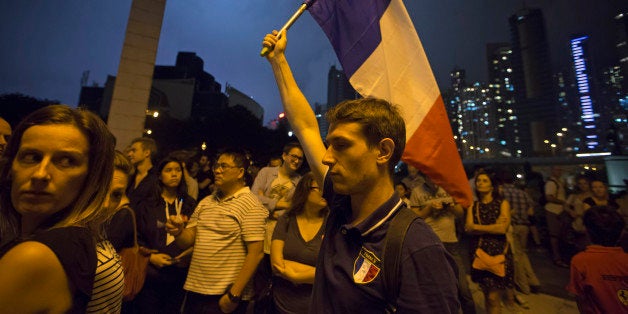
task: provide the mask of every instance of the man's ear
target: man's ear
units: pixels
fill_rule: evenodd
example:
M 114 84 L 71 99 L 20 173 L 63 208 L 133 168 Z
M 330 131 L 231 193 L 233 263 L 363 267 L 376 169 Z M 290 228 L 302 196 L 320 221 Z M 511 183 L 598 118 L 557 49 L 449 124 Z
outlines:
M 395 144 L 393 140 L 390 138 L 383 138 L 378 144 L 378 148 L 379 152 L 378 156 L 377 161 L 380 164 L 387 164 L 391 158 L 395 148 Z

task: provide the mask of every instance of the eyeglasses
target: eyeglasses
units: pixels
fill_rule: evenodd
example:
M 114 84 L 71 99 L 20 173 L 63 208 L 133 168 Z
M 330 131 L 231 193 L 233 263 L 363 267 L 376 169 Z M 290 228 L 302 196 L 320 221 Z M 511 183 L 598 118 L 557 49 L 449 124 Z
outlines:
M 232 166 L 225 163 L 221 163 L 219 164 L 214 164 L 212 167 L 213 170 L 217 170 L 219 169 L 226 170 L 234 168 L 240 168 L 236 166 Z
M 288 156 L 295 160 L 300 161 L 304 160 L 304 157 L 303 156 L 299 156 L 291 154 L 288 154 Z

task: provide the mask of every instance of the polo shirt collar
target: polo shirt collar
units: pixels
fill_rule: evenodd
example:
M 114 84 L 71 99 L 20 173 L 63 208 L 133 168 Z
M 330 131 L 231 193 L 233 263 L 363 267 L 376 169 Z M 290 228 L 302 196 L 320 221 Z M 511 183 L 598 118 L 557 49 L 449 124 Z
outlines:
M 242 194 L 249 193 L 250 193 L 250 189 L 248 186 L 244 186 L 233 194 L 228 197 L 224 198 L 221 199 L 218 195 L 218 191 L 215 191 L 213 194 L 215 201 L 220 202 L 225 202 L 235 198 Z
M 396 193 L 393 193 L 393 196 L 378 208 L 370 215 L 365 219 L 356 225 L 348 224 L 342 226 L 347 229 L 354 229 L 362 235 L 360 236 L 367 236 L 378 228 L 391 218 L 397 211 L 402 206 L 403 202 Z M 348 211 L 347 214 L 351 216 L 351 211 Z

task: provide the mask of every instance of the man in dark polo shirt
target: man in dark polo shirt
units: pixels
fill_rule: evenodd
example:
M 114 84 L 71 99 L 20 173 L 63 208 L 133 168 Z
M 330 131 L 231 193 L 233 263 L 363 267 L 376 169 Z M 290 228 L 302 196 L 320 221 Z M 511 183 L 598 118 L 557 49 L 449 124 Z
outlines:
M 263 45 L 274 50 L 266 56 L 272 67 L 288 120 L 301 143 L 311 169 L 320 185 L 324 186 L 324 196 L 331 208 L 317 264 L 310 313 L 383 313 L 389 303 L 397 303 L 397 312 L 440 313 L 458 313 L 459 307 L 455 264 L 436 235 L 421 219 L 415 220 L 407 232 L 402 251 L 399 282 L 400 288 L 398 300 L 385 300 L 382 279 L 383 269 L 382 252 L 390 221 L 404 204 L 394 191 L 392 175 L 394 165 L 399 161 L 405 145 L 405 124 L 396 109 L 386 101 L 372 98 L 342 102 L 328 111 L 329 132 L 326 139 L 327 147 L 323 143 L 315 115 L 296 83 L 285 57 L 286 35 L 276 38 L 276 33 L 265 36 Z

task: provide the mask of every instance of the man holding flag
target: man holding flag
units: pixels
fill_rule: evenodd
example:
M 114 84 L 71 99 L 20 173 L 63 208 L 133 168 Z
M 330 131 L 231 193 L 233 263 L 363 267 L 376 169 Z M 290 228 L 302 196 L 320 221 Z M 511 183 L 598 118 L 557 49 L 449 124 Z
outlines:
M 309 164 L 320 186 L 324 186 L 324 193 L 331 210 L 318 260 L 310 313 L 341 313 L 358 311 L 368 313 L 381 313 L 392 306 L 399 312 L 446 313 L 457 313 L 459 309 L 457 282 L 454 263 L 438 238 L 422 219 L 414 220 L 407 232 L 403 244 L 400 262 L 399 294 L 395 300 L 387 300 L 382 281 L 383 266 L 382 255 L 390 221 L 404 205 L 394 191 L 392 176 L 394 167 L 400 158 L 406 143 L 405 123 L 396 108 L 384 99 L 368 98 L 344 102 L 337 105 L 326 114 L 330 126 L 325 148 L 314 113 L 295 81 L 284 54 L 287 40 L 285 32 L 280 35 L 275 31 L 264 38 L 263 46 L 271 50 L 266 57 L 272 67 L 288 120 L 303 146 Z

